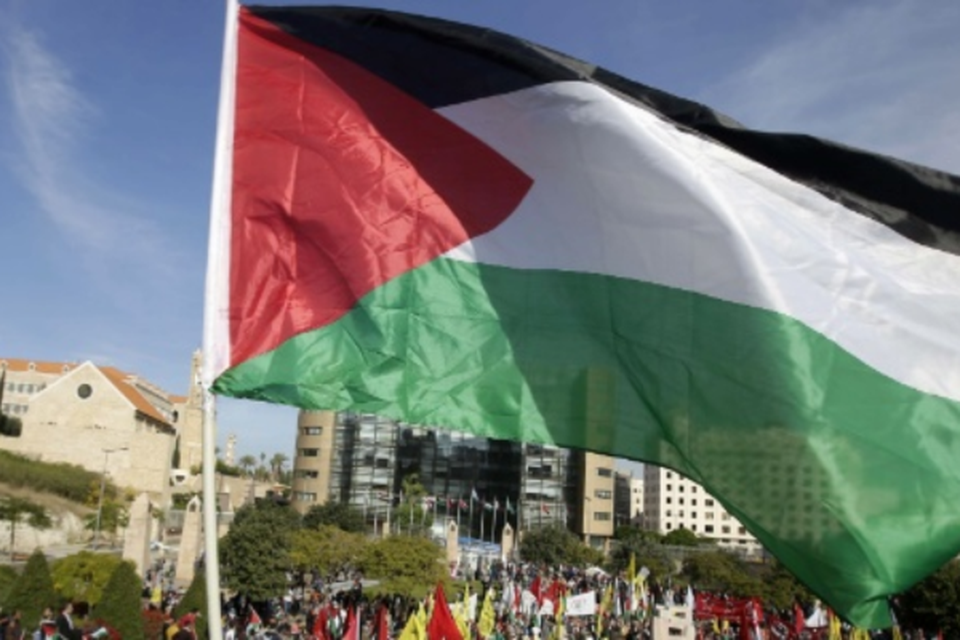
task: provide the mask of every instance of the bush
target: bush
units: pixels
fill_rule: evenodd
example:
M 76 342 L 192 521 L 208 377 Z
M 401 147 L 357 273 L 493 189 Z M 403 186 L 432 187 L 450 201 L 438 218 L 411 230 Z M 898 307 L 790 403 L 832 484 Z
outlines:
M 81 504 L 87 500 L 92 485 L 99 488 L 100 474 L 75 465 L 64 463 L 49 463 L 37 461 L 11 452 L 0 450 L 0 482 L 16 487 L 27 487 L 37 491 L 57 495 Z M 117 493 L 115 486 L 108 482 L 106 494 L 115 497 Z
M 56 593 L 63 599 L 73 602 L 85 602 L 95 607 L 100 601 L 105 588 L 121 562 L 120 558 L 114 555 L 82 551 L 54 562 L 51 573 Z
M 11 567 L 7 565 L 0 565 L 0 606 L 5 610 L 10 610 L 6 603 L 7 595 L 17 579 L 19 574 Z
M 95 610 L 96 617 L 104 621 L 119 633 L 122 638 L 142 638 L 144 634 L 143 621 L 141 615 L 142 606 L 141 595 L 142 588 L 140 579 L 137 575 L 133 564 L 128 561 L 123 561 L 117 566 L 103 590 L 103 594 Z
M 43 553 L 38 550 L 31 555 L 22 573 L 13 585 L 6 598 L 6 607 L 10 610 L 19 609 L 22 613 L 22 620 L 24 628 L 29 629 L 35 628 L 40 620 L 43 609 L 48 606 L 56 609 L 56 597 L 48 563 Z

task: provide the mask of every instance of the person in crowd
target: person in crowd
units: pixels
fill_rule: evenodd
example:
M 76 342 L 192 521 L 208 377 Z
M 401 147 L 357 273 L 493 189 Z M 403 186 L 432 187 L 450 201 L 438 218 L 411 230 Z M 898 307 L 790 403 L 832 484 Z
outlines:
M 67 602 L 61 610 L 60 614 L 56 617 L 56 626 L 57 634 L 64 640 L 82 640 L 83 634 L 81 630 L 75 626 L 72 615 L 73 613 L 73 603 Z

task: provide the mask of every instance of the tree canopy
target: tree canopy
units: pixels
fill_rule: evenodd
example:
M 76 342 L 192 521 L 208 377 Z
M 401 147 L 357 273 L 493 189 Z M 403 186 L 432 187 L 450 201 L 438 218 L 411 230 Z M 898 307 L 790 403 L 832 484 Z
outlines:
M 318 529 L 325 526 L 332 526 L 347 532 L 361 533 L 365 531 L 365 523 L 361 512 L 347 504 L 336 502 L 329 502 L 324 504 L 311 507 L 303 517 L 303 526 L 310 529 Z
M 357 564 L 365 577 L 379 579 L 383 582 L 382 589 L 389 592 L 418 598 L 425 590 L 448 577 L 441 549 L 433 542 L 421 536 L 393 535 L 367 544 Z
M 601 563 L 603 559 L 602 553 L 588 547 L 574 534 L 561 526 L 551 526 L 538 529 L 528 530 L 523 533 L 520 543 L 519 551 L 522 559 L 529 562 L 552 565 L 564 564 L 578 566 L 592 565 Z
M 366 540 L 361 534 L 353 533 L 331 525 L 322 525 L 318 528 L 305 528 L 292 533 L 290 557 L 293 568 L 301 572 L 316 571 L 323 575 L 335 573 L 341 570 L 348 570 L 356 566 L 366 546 Z
M 13 496 L 0 497 L 0 520 L 8 522 L 10 527 L 9 550 L 11 557 L 14 552 L 17 526 L 22 523 L 26 523 L 36 529 L 46 529 L 52 526 L 52 520 L 43 506 L 28 499 Z
M 141 590 L 141 582 L 132 563 L 128 561 L 122 561 L 118 563 L 104 589 L 102 598 L 94 610 L 95 618 L 101 620 L 114 629 L 118 631 L 121 638 L 136 638 L 143 637 L 144 627 L 142 615 Z
M 901 595 L 896 600 L 896 610 L 900 622 L 911 628 L 923 628 L 927 633 L 934 634 L 941 630 L 944 638 L 960 638 L 960 561 L 952 560 L 938 570 Z
M 293 533 L 301 528 L 301 517 L 291 506 L 277 504 L 268 500 L 260 500 L 238 510 L 229 531 L 222 541 L 220 551 L 221 565 L 226 586 L 255 600 L 266 600 L 284 591 L 287 585 L 286 572 L 291 569 L 290 553 Z
M 51 574 L 56 592 L 62 597 L 74 602 L 86 602 L 95 606 L 100 602 L 105 587 L 121 561 L 119 557 L 111 554 L 94 553 L 89 551 L 82 551 L 58 560 L 53 563 Z
M 43 553 L 37 550 L 30 557 L 25 566 L 23 571 L 8 593 L 6 599 L 6 606 L 11 610 L 21 610 L 24 628 L 33 629 L 38 623 L 43 610 L 47 606 L 56 607 L 56 595 L 47 560 Z

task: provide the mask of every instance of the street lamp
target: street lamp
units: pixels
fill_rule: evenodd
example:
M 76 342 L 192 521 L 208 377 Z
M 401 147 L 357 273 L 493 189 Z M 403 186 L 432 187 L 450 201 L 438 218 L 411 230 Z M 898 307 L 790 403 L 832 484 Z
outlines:
M 104 498 L 108 459 L 110 453 L 129 450 L 127 446 L 114 449 L 102 449 L 104 456 L 104 463 L 100 486 L 97 511 L 95 528 L 94 549 L 99 548 L 101 527 L 103 502 Z

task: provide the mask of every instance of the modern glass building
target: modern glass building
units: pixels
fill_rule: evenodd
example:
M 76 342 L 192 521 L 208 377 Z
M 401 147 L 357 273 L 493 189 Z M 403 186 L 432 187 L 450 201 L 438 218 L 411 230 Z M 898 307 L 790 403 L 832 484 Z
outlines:
M 425 506 L 436 518 L 457 520 L 463 536 L 498 542 L 506 522 L 516 531 L 560 524 L 595 542 L 612 536 L 612 459 L 560 448 L 485 438 L 450 430 L 408 425 L 374 415 L 349 412 L 302 412 L 298 421 L 297 454 L 294 461 L 293 502 L 301 511 L 328 500 L 348 503 L 365 512 L 367 521 L 377 527 L 391 518 L 391 511 L 401 501 L 404 481 L 415 478 L 426 492 Z M 609 476 L 610 490 L 594 488 Z

